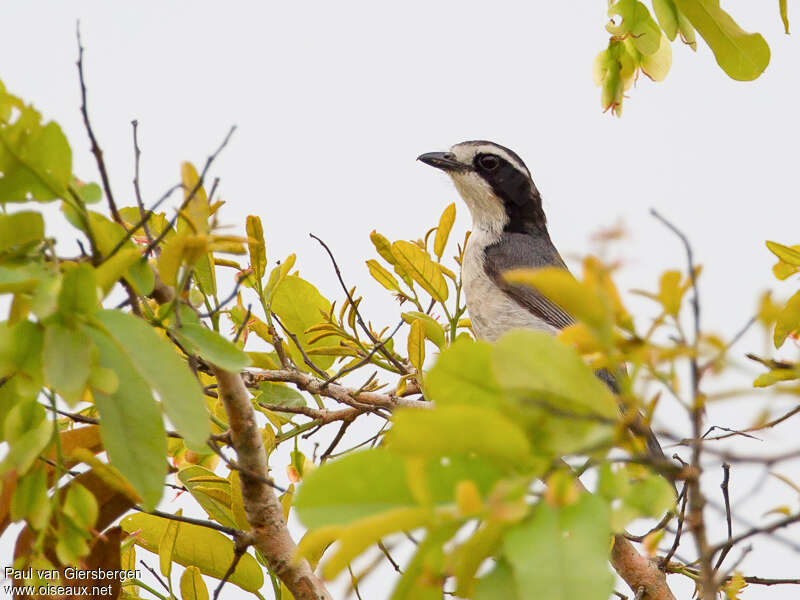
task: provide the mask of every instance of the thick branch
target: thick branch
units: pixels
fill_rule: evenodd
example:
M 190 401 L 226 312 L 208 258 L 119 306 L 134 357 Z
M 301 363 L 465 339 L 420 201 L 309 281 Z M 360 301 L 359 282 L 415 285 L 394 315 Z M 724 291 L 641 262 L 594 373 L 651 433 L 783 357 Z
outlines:
M 639 554 L 631 542 L 621 535 L 615 537 L 610 559 L 613 567 L 626 582 L 634 592 L 644 587 L 642 598 L 649 600 L 676 600 L 666 583 L 666 574 L 660 570 L 656 562 L 650 560 Z
M 251 477 L 246 473 L 256 473 L 265 479 L 268 475 L 268 467 L 261 433 L 257 425 L 249 395 L 240 375 L 219 369 L 213 368 L 219 387 L 219 391 L 228 417 L 233 445 L 238 455 L 238 463 L 242 466 L 241 481 L 243 502 L 248 521 L 251 525 L 255 545 L 267 558 L 270 568 L 286 585 L 296 600 L 331 600 L 330 596 L 323 583 L 314 573 L 306 560 L 294 561 L 296 546 L 290 536 L 282 514 L 282 508 L 272 489 L 264 480 Z

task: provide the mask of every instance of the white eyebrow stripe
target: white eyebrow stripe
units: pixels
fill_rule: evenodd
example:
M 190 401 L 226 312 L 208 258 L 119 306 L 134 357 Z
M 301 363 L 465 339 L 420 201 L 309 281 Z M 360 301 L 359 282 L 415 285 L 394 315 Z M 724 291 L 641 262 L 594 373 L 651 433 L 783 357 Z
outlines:
M 493 144 L 481 144 L 477 145 L 472 143 L 461 143 L 453 146 L 450 150 L 461 163 L 470 164 L 477 154 L 485 153 L 498 155 L 515 167 L 519 171 L 526 174 L 530 177 L 530 173 L 526 167 L 503 149 Z

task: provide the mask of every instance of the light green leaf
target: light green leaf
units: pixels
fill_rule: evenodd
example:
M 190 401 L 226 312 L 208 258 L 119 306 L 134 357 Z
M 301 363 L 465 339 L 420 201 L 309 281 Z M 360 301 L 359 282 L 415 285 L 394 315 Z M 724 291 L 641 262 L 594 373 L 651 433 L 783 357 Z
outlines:
M 196 324 L 185 324 L 180 327 L 182 328 L 172 331 L 188 351 L 198 355 L 215 365 L 230 372 L 238 373 L 251 363 L 250 359 L 245 352 L 219 334 L 202 325 Z
M 21 211 L 13 214 L 4 214 L 0 215 L 0 252 L 4 252 L 16 246 L 22 246 L 40 240 L 44 237 L 44 222 L 41 214 L 37 212 L 27 211 Z
M 60 127 L 55 122 L 41 123 L 42 115 L 30 105 L 26 105 L 18 98 L 7 93 L 4 87 L 0 82 L 0 172 L 4 173 L 0 181 L 0 203 L 23 202 L 32 199 L 43 202 L 66 197 L 71 175 L 72 157 L 69 145 Z
M 307 405 L 305 397 L 296 390 L 291 387 L 279 383 L 269 382 L 261 382 L 258 388 L 260 392 L 255 401 L 260 404 L 272 405 L 290 407 L 303 407 Z
M 10 517 L 13 522 L 22 519 L 27 519 L 28 523 L 37 531 L 41 531 L 47 525 L 50 514 L 50 500 L 48 496 L 48 485 L 46 472 L 41 468 L 31 469 L 25 476 L 18 479 L 16 488 L 13 494 L 10 507 Z
M 610 538 L 608 507 L 601 498 L 588 494 L 583 494 L 577 503 L 555 509 L 544 502 L 538 502 L 529 519 L 507 534 L 504 545 L 504 555 L 512 566 L 519 600 L 607 600 L 612 593 L 614 578 L 608 567 L 608 552 Z
M 512 569 L 505 559 L 497 560 L 493 569 L 486 575 L 478 581 L 475 589 L 474 600 L 518 600 L 517 585 L 514 579 Z
M 298 276 L 292 275 L 285 278 L 276 289 L 272 299 L 271 309 L 278 315 L 287 329 L 296 335 L 301 345 L 305 348 L 311 348 L 325 345 L 324 339 L 310 345 L 309 340 L 315 333 L 306 333 L 309 328 L 323 321 L 322 313 L 328 313 L 330 309 L 330 302 L 319 293 L 315 286 Z M 301 369 L 305 369 L 302 355 L 292 342 L 288 342 L 287 347 L 293 360 Z M 322 369 L 326 369 L 332 365 L 334 360 L 334 356 L 318 356 L 313 361 Z
M 447 300 L 449 291 L 441 270 L 425 251 L 414 244 L 404 241 L 397 241 L 392 244 L 391 249 L 392 255 L 396 261 L 432 298 L 441 303 Z
M 173 560 L 181 565 L 197 567 L 204 574 L 221 580 L 234 558 L 233 542 L 223 534 L 208 528 L 188 523 L 182 523 L 177 536 L 173 552 Z M 136 513 L 123 518 L 120 524 L 124 531 L 131 533 L 141 530 L 135 539 L 135 543 L 148 551 L 157 553 L 159 543 L 167 526 L 167 519 L 143 513 Z M 245 552 L 228 581 L 247 591 L 254 592 L 260 589 L 264 582 L 263 571 L 253 556 Z
M 653 54 L 658 50 L 660 43 L 661 31 L 645 5 L 637 0 L 619 0 L 608 8 L 608 17 L 620 16 L 620 22 L 616 25 L 610 23 L 606 25 L 607 31 L 616 36 L 629 36 L 636 50 L 645 55 Z
M 115 372 L 119 380 L 118 389 L 110 395 L 95 390 L 94 397 L 100 418 L 101 438 L 111 462 L 128 480 L 144 500 L 144 507 L 148 510 L 154 508 L 162 496 L 167 464 L 165 458 L 167 451 L 166 436 L 160 409 L 153 398 L 150 388 L 139 372 L 121 344 L 103 332 L 93 327 L 85 327 L 86 332 L 98 348 L 100 365 Z
M 438 405 L 456 405 L 467 404 L 477 406 L 496 406 L 501 402 L 502 390 L 495 380 L 491 367 L 492 345 L 487 342 L 458 339 L 441 353 L 433 366 L 428 372 L 425 379 L 427 395 Z
M 91 352 L 93 345 L 88 336 L 80 330 L 68 328 L 56 322 L 51 322 L 45 329 L 42 358 L 45 381 L 49 386 L 57 391 L 72 405 L 77 402 L 88 381 L 91 367 Z
M 66 497 L 61 507 L 62 513 L 72 519 L 74 523 L 83 529 L 91 529 L 96 523 L 99 513 L 99 507 L 95 496 L 85 487 L 73 480 L 67 487 Z
M 68 315 L 74 313 L 85 315 L 94 311 L 99 302 L 98 292 L 94 268 L 83 262 L 65 272 L 58 298 L 58 306 L 61 312 Z
M 118 251 L 112 257 L 101 264 L 96 270 L 96 279 L 97 285 L 101 288 L 104 299 L 119 279 L 123 278 L 132 266 L 137 262 L 142 260 L 142 253 L 136 248 L 125 248 Z
M 733 79 L 744 81 L 755 80 L 764 70 L 770 61 L 770 49 L 763 37 L 759 34 L 748 33 L 741 29 L 726 11 L 721 8 L 719 0 L 674 0 L 681 13 L 686 16 L 694 27 L 710 46 L 720 67 Z
M 19 475 L 24 475 L 35 461 L 40 453 L 46 448 L 52 436 L 53 425 L 46 417 L 45 409 L 32 398 L 18 403 L 10 410 L 4 421 L 4 439 L 9 443 L 9 450 L 0 464 L 0 473 L 4 473 L 11 469 L 15 469 Z
M 673 0 L 652 0 L 653 8 L 659 24 L 668 39 L 672 41 L 676 38 L 678 29 L 678 12 Z
M 436 407 L 430 410 L 410 409 L 398 409 L 393 416 L 394 426 L 387 435 L 388 447 L 393 451 L 409 456 L 427 456 L 476 455 L 508 467 L 526 468 L 530 461 L 530 446 L 524 432 L 513 422 L 497 411 L 487 408 L 464 405 Z
M 172 423 L 184 437 L 188 445 L 196 449 L 203 448 L 210 432 L 205 400 L 201 386 L 184 361 L 177 353 L 171 343 L 159 336 L 151 326 L 141 319 L 117 310 L 101 310 L 94 316 L 125 349 L 129 358 L 147 382 L 158 394 L 164 406 L 165 412 Z
M 405 322 L 411 324 L 416 320 L 423 321 L 425 337 L 441 349 L 444 348 L 446 341 L 444 328 L 436 320 L 424 313 L 417 311 L 404 312 L 401 316 Z

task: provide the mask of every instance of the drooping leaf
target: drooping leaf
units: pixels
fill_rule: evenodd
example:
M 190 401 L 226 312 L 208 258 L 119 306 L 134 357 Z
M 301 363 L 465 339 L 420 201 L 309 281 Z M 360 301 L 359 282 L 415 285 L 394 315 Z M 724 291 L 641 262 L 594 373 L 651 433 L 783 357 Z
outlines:
M 46 326 L 45 331 L 42 357 L 44 374 L 47 385 L 59 392 L 71 405 L 80 400 L 80 394 L 86 386 L 90 374 L 92 342 L 82 330 L 66 327 L 56 321 Z
M 198 449 L 204 446 L 210 433 L 204 395 L 200 384 L 169 342 L 157 335 L 154 329 L 143 320 L 117 310 L 103 310 L 96 313 L 95 317 L 125 349 L 129 358 L 150 386 L 157 391 L 169 419 L 184 437 L 188 445 Z
M 676 38 L 678 30 L 678 11 L 673 0 L 652 0 L 653 8 L 658 22 L 670 42 Z
M 782 22 L 783 22 L 785 32 L 787 35 L 791 32 L 789 31 L 788 8 L 788 4 L 787 0 L 779 0 L 779 8 Z
M 719 0 L 674 0 L 678 8 L 710 46 L 718 63 L 728 76 L 735 80 L 748 81 L 756 79 L 768 65 L 770 58 L 770 49 L 761 34 L 745 32 L 720 6 Z
M 411 324 L 417 320 L 421 321 L 424 326 L 424 336 L 442 350 L 446 342 L 444 328 L 432 317 L 424 313 L 417 311 L 404 312 L 401 316 L 405 322 Z
M 610 23 L 606 25 L 606 29 L 614 36 L 629 36 L 637 51 L 645 55 L 653 54 L 658 50 L 660 43 L 661 31 L 645 5 L 637 0 L 618 0 L 609 7 L 608 12 L 609 17 L 618 16 L 620 20 L 619 24 Z
M 259 216 L 249 215 L 246 222 L 246 229 L 249 240 L 248 245 L 250 261 L 250 265 L 259 281 L 263 276 L 265 271 L 267 260 L 263 229 Z
M 425 328 L 424 324 L 421 320 L 417 319 L 411 323 L 411 327 L 408 339 L 408 348 L 407 346 L 409 360 L 419 374 L 421 373 L 425 358 Z
M 149 510 L 155 507 L 162 495 L 167 465 L 165 459 L 167 451 L 166 436 L 161 414 L 148 385 L 123 347 L 107 334 L 93 327 L 85 327 L 85 331 L 98 348 L 100 365 L 115 372 L 119 380 L 119 386 L 113 394 L 107 394 L 97 391 L 94 395 L 100 419 L 102 441 L 111 462 L 128 480 L 144 500 L 144 507 Z
M 189 566 L 183 572 L 180 579 L 180 590 L 182 600 L 209 600 L 209 595 L 205 582 L 202 578 L 202 573 L 196 566 Z

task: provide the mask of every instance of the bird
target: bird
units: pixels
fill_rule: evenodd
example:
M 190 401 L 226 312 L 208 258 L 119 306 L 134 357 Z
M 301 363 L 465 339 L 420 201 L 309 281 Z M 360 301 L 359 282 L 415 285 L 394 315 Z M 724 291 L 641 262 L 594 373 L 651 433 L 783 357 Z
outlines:
M 450 177 L 471 214 L 472 228 L 463 256 L 461 274 L 468 312 L 474 333 L 478 339 L 494 342 L 510 330 L 521 328 L 540 330 L 554 335 L 576 322 L 570 314 L 534 288 L 506 282 L 503 274 L 511 269 L 553 267 L 569 270 L 550 237 L 540 194 L 527 167 L 519 155 L 508 148 L 490 141 L 476 140 L 458 143 L 445 152 L 431 152 L 419 155 L 418 160 L 443 171 Z M 654 434 L 648 429 L 646 436 L 648 454 L 663 459 L 664 454 Z M 619 390 L 615 376 L 605 368 L 595 372 L 616 394 Z

